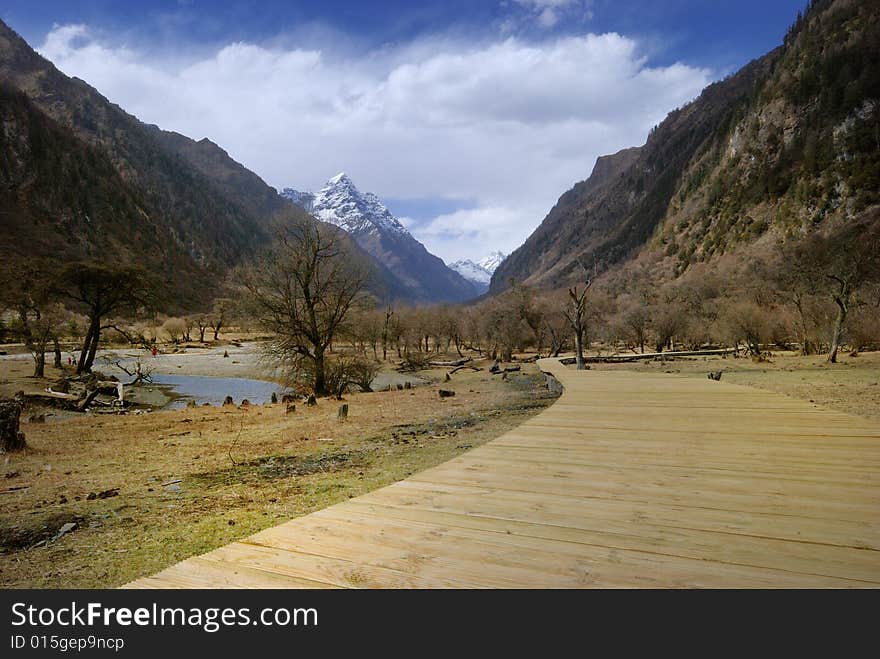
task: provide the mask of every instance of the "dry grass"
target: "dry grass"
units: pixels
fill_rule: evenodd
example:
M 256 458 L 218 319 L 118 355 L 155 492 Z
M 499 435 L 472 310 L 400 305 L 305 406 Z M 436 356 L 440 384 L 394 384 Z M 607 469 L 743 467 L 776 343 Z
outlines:
M 656 372 L 670 372 L 704 378 L 709 371 L 723 371 L 723 381 L 759 388 L 810 401 L 821 406 L 874 419 L 880 419 L 880 352 L 861 353 L 857 356 L 840 354 L 838 364 L 827 364 L 824 355 L 804 357 L 792 352 L 776 352 L 766 361 L 757 362 L 747 357 L 703 357 L 681 358 L 664 362 L 657 361 L 620 364 L 592 364 L 594 370 L 608 370 L 617 369 Z
M 112 587 L 157 571 L 188 556 L 201 553 L 279 523 L 382 486 L 439 463 L 502 434 L 552 402 L 534 365 L 506 381 L 483 372 L 462 371 L 442 387 L 456 390 L 455 398 L 439 399 L 437 384 L 409 390 L 349 395 L 349 420 L 338 422 L 336 400 L 322 399 L 316 409 L 300 406 L 289 416 L 283 404 L 240 408 L 200 408 L 126 416 L 85 416 L 57 423 L 23 424 L 29 447 L 25 453 L 4 456 L 0 525 L 0 544 L 8 546 L 0 556 L 0 587 Z M 56 541 L 42 543 L 67 521 L 77 522 L 77 529 Z M 89 499 L 88 497 L 118 487 L 117 496 Z M 428 372 L 438 380 L 444 371 Z

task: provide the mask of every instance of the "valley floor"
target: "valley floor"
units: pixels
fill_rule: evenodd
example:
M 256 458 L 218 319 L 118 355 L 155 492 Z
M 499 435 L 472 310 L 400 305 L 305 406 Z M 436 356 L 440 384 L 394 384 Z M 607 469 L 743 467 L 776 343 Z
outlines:
M 287 415 L 284 404 L 236 408 L 209 407 L 124 416 L 86 415 L 43 424 L 23 422 L 29 448 L 24 453 L 3 456 L 0 502 L 0 587 L 112 587 L 157 571 L 184 558 L 210 550 L 285 521 L 375 489 L 441 463 L 514 428 L 553 402 L 535 365 L 528 364 L 505 380 L 487 373 L 489 362 L 481 362 L 482 372 L 459 371 L 450 383 L 442 383 L 446 368 L 420 373 L 434 383 L 412 389 L 346 396 L 350 409 L 348 422 L 337 421 L 338 401 L 323 398 L 314 409 L 297 405 L 297 412 Z M 723 381 L 775 391 L 825 407 L 874 419 L 880 418 L 880 352 L 843 357 L 838 365 L 825 365 L 824 358 L 782 353 L 758 364 L 746 358 L 679 358 L 673 361 L 591 366 L 593 370 L 667 372 L 704 378 L 709 371 L 723 370 Z M 0 360 L 0 377 L 5 389 L 46 386 L 25 377 L 32 366 L 28 360 Z M 223 358 L 214 351 L 198 357 L 167 356 L 167 365 L 218 362 L 224 370 L 242 366 L 243 358 Z M 439 399 L 439 387 L 456 390 L 455 398 Z M 52 539 L 69 522 L 77 526 L 63 537 Z M 255 376 L 254 370 L 243 370 L 236 375 Z
M 23 453 L 3 456 L 0 493 L 0 587 L 113 587 L 277 524 L 399 480 L 447 460 L 508 431 L 553 402 L 535 365 L 528 365 L 505 380 L 489 374 L 485 362 L 481 372 L 460 371 L 451 382 L 383 392 L 348 395 L 349 417 L 344 423 L 337 420 L 338 401 L 322 398 L 315 409 L 297 405 L 296 412 L 288 415 L 284 404 L 234 408 L 203 407 L 136 415 L 87 415 L 41 424 L 22 422 L 29 448 Z M 10 386 L 22 382 L 17 369 L 30 369 L 30 362 L 6 360 L 0 377 Z M 419 373 L 441 383 L 446 369 Z M 456 397 L 439 399 L 438 387 L 455 390 Z M 70 533 L 53 538 L 67 524 L 77 524 Z

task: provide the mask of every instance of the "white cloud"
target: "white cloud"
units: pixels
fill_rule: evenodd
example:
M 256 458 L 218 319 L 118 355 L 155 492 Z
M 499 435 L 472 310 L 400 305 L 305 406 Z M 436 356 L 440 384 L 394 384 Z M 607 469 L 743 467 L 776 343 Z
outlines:
M 531 15 L 539 27 L 546 29 L 552 28 L 564 18 L 584 19 L 589 20 L 592 16 L 591 10 L 592 0 L 513 0 L 519 5 L 525 8 Z
M 361 189 L 394 199 L 438 198 L 475 200 L 474 208 L 440 216 L 428 222 L 411 222 L 414 234 L 445 260 L 480 257 L 489 248 L 507 251 L 519 245 L 538 224 L 561 193 L 588 175 L 596 156 L 643 142 L 648 130 L 670 110 L 695 96 L 710 80 L 710 72 L 681 64 L 665 67 L 648 67 L 635 41 L 616 34 L 553 38 L 537 43 L 515 38 L 477 44 L 432 38 L 352 56 L 328 50 L 285 48 L 235 42 L 211 53 L 152 53 L 115 43 L 79 24 L 53 28 L 39 51 L 66 73 L 83 78 L 112 100 L 145 121 L 198 139 L 207 136 L 274 186 L 317 189 L 334 173 L 347 170 Z M 537 9 L 558 9 L 569 3 L 559 0 L 529 2 Z

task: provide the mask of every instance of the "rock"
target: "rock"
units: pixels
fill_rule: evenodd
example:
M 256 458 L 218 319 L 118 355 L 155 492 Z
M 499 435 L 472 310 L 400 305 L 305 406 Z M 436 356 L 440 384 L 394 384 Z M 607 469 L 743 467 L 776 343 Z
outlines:
M 119 495 L 119 487 L 113 488 L 96 493 L 92 492 L 87 495 L 86 500 L 106 499 L 109 498 L 114 497 Z
M 286 409 L 286 414 L 296 413 L 296 405 L 294 404 L 287 404 Z
M 77 526 L 77 524 L 73 522 L 68 522 L 63 525 L 54 535 L 49 542 L 55 542 L 68 533 L 74 530 Z
M 278 397 L 276 393 L 277 392 L 272 392 L 271 397 L 271 403 L 274 404 L 278 403 Z
M 0 452 L 10 452 L 23 450 L 26 446 L 25 435 L 20 430 L 20 416 L 22 409 L 21 399 L 0 401 Z
M 338 419 L 343 420 L 347 419 L 348 413 L 348 405 L 349 404 L 345 403 L 339 406 L 338 413 Z
M 230 396 L 226 396 L 223 403 L 223 406 L 234 406 L 235 404 L 233 398 Z
M 178 492 L 181 490 L 181 486 L 177 483 L 166 486 L 166 491 L 173 492 Z
M 440 398 L 444 398 L 451 397 L 455 396 L 455 392 L 450 390 L 439 389 L 439 394 Z

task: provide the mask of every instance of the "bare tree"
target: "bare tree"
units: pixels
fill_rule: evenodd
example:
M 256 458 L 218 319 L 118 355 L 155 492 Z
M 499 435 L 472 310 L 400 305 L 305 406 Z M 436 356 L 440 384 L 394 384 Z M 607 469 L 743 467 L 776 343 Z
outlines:
M 755 357 L 761 357 L 761 344 L 765 342 L 770 333 L 769 315 L 766 309 L 750 299 L 731 303 L 724 312 L 722 317 L 730 338 L 735 346 L 741 341 L 745 343 L 751 355 Z
M 211 315 L 208 318 L 209 327 L 213 330 L 213 341 L 219 340 L 220 331 L 226 326 L 230 312 L 234 307 L 234 300 L 227 298 L 219 298 L 214 301 Z
M 154 300 L 156 288 L 148 274 L 139 267 L 110 264 L 90 261 L 68 264 L 61 272 L 58 283 L 58 291 L 82 307 L 88 318 L 88 326 L 77 366 L 77 374 L 91 372 L 102 331 L 113 326 L 104 323 L 105 319 L 112 314 L 134 311 L 139 307 L 150 305 Z
M 382 328 L 382 360 L 387 361 L 387 350 L 389 339 L 391 338 L 392 320 L 394 316 L 394 311 L 390 304 L 385 310 Z
M 575 338 L 576 361 L 578 370 L 584 370 L 584 362 L 583 351 L 584 337 L 587 327 L 587 295 L 594 282 L 598 268 L 595 264 L 591 272 L 583 264 L 579 262 L 585 274 L 585 281 L 580 288 L 576 285 L 568 289 L 569 302 L 565 308 L 564 313 L 574 334 Z
M 203 313 L 202 314 L 198 314 L 194 317 L 194 321 L 199 333 L 199 339 L 200 343 L 205 343 L 205 333 L 210 326 L 211 320 L 210 315 Z
M 244 271 L 243 281 L 260 324 L 275 335 L 271 350 L 274 356 L 294 370 L 301 370 L 303 359 L 312 375 L 314 395 L 327 395 L 326 362 L 325 354 L 353 306 L 362 294 L 368 272 L 342 244 L 339 232 L 334 228 L 321 226 L 310 220 L 301 220 L 280 231 L 276 247 L 267 254 L 260 264 Z
M 645 343 L 647 342 L 649 325 L 651 318 L 647 304 L 641 299 L 636 299 L 631 304 L 624 312 L 622 316 L 622 322 L 630 340 L 633 344 L 639 346 L 641 354 L 645 352 Z
M 55 366 L 60 368 L 60 351 L 59 336 L 63 331 L 68 315 L 52 294 L 50 278 L 45 272 L 42 265 L 31 263 L 18 263 L 6 262 L 0 271 L 0 311 L 7 309 L 14 314 L 8 328 L 17 335 L 31 354 L 34 361 L 34 370 L 33 377 L 40 378 L 45 377 L 45 355 L 52 345 L 56 352 Z
M 857 294 L 863 286 L 880 280 L 880 211 L 873 211 L 870 217 L 829 233 L 814 233 L 798 243 L 788 255 L 789 268 L 796 286 L 818 288 L 822 282 L 837 309 L 827 361 L 834 364 L 843 338 L 847 320 Z
M 166 332 L 173 343 L 178 344 L 182 337 L 185 339 L 187 331 L 187 323 L 185 319 L 177 317 L 171 317 L 163 322 L 162 329 Z

